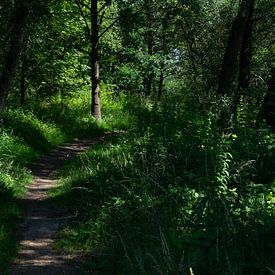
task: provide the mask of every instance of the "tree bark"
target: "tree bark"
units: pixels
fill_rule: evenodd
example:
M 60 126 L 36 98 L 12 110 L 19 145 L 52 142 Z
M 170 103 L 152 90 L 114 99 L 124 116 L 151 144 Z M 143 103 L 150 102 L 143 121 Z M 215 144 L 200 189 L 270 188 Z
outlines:
M 239 73 L 238 86 L 234 93 L 233 104 L 232 109 L 235 122 L 237 118 L 237 110 L 240 99 L 243 92 L 245 90 L 249 87 L 251 76 L 252 53 L 253 43 L 253 16 L 254 12 L 255 0 L 250 0 L 249 4 L 248 9 L 247 21 L 244 30 L 242 40 L 242 45 L 240 53 L 239 66 Z
M 22 107 L 25 103 L 26 97 L 26 72 L 27 68 L 26 64 L 27 56 L 27 46 L 28 42 L 26 41 L 24 44 L 24 46 L 22 54 L 21 73 L 20 71 L 20 104 Z
M 263 120 L 264 118 L 266 122 L 271 128 L 272 132 L 275 132 L 275 67 L 272 67 L 271 70 L 271 78 L 269 84 L 267 93 L 264 98 L 263 102 L 262 109 L 260 116 Z
M 239 11 L 232 25 L 225 52 L 222 64 L 222 66 L 219 78 L 218 90 L 219 94 L 223 95 L 227 95 L 232 96 L 232 89 L 237 67 L 238 55 L 241 48 L 242 42 L 243 33 L 245 28 L 248 16 L 248 10 L 249 4 L 252 0 L 243 0 L 240 4 Z
M 92 46 L 91 57 L 91 63 L 92 73 L 91 77 L 92 85 L 92 104 L 91 108 L 92 114 L 97 120 L 101 120 L 100 96 L 99 75 L 99 56 L 98 52 L 99 36 L 98 15 L 98 1 L 96 0 L 91 0 L 91 21 L 92 25 L 91 42 Z
M 25 63 L 23 60 L 21 67 L 20 84 L 20 105 L 23 107 L 25 103 L 26 93 L 26 88 L 25 75 L 26 77 L 25 70 Z
M 145 33 L 145 39 L 147 46 L 147 51 L 150 58 L 154 55 L 154 42 L 153 23 L 154 17 L 152 9 L 152 4 L 150 0 L 146 0 L 145 3 L 144 1 L 145 5 L 144 7 L 146 15 L 147 23 L 148 24 L 147 29 Z M 147 69 L 147 74 L 144 80 L 145 86 L 145 94 L 149 97 L 152 93 L 153 86 L 154 80 L 154 72 L 151 62 L 146 69 Z
M 251 0 L 248 9 L 249 9 L 247 21 L 243 34 L 242 45 L 240 56 L 239 75 L 238 90 L 243 89 L 243 90 L 248 88 L 249 86 L 251 75 L 252 52 L 253 40 L 253 20 L 254 10 L 255 0 Z
M 28 12 L 27 7 L 23 4 L 21 0 L 18 0 L 15 5 L 15 11 L 13 20 L 14 24 L 13 29 L 11 35 L 10 47 L 6 57 L 4 67 L 0 81 L 0 111 L 2 111 L 4 107 L 5 103 L 5 99 L 7 96 L 12 84 L 13 80 L 15 76 L 17 66 L 20 54 L 24 46 L 24 39 L 25 35 L 24 35 L 26 20 L 27 22 Z
M 143 81 L 144 83 L 145 94 L 148 96 L 150 96 L 152 92 L 153 77 L 154 79 L 153 73 L 152 73 L 149 71 L 147 76 L 145 77 Z
M 158 95 L 158 98 L 160 101 L 163 95 L 163 91 L 164 77 L 164 64 L 162 61 L 161 65 L 159 79 Z

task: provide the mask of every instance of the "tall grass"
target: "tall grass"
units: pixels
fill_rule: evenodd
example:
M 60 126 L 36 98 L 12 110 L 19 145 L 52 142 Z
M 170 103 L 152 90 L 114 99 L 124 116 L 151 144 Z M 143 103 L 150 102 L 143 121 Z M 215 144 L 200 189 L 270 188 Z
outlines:
M 172 97 L 163 103 L 154 103 L 142 98 L 137 97 L 132 100 L 128 99 L 120 110 L 133 116 L 134 127 L 126 134 L 95 145 L 86 153 L 68 163 L 60 173 L 60 186 L 53 194 L 54 198 L 64 200 L 75 212 L 76 217 L 74 223 L 62 232 L 57 246 L 63 249 L 76 250 L 88 253 L 87 260 L 83 267 L 84 271 L 93 269 L 114 274 L 267 274 L 268 270 L 274 270 L 274 256 L 275 248 L 271 241 L 274 237 L 274 172 L 269 168 L 274 150 L 274 139 L 267 129 L 257 130 L 240 126 L 235 132 L 229 135 L 221 135 L 217 123 L 217 115 L 214 110 L 202 113 L 196 110 L 195 103 Z
M 272 163 L 274 152 L 274 136 L 264 127 L 258 129 L 251 127 L 254 117 L 244 108 L 239 110 L 240 124 L 231 134 L 221 134 L 218 125 L 219 106 L 215 105 L 207 111 L 201 112 L 189 97 L 173 96 L 160 102 L 155 102 L 140 96 L 127 97 L 123 95 L 115 96 L 110 85 L 103 88 L 103 120 L 97 123 L 89 114 L 89 93 L 79 93 L 72 97 L 54 97 L 48 102 L 41 102 L 30 111 L 19 109 L 8 110 L 2 115 L 0 135 L 0 272 L 5 272 L 16 251 L 14 231 L 20 212 L 17 201 L 24 193 L 25 188 L 31 179 L 30 171 L 26 167 L 34 159 L 60 143 L 74 137 L 89 137 L 99 135 L 107 131 L 126 129 L 121 135 L 110 137 L 92 147 L 88 152 L 67 163 L 60 173 L 60 185 L 52 194 L 53 198 L 67 203 L 75 214 L 74 222 L 60 233 L 60 239 L 56 245 L 61 249 L 85 252 L 87 261 L 83 264 L 82 271 L 93 270 L 113 274 L 265 274 L 275 269 L 274 264 L 275 247 L 271 241 L 274 237 L 274 174 Z
M 2 128 L 0 131 L 0 272 L 4 272 L 16 252 L 15 232 L 15 226 L 20 214 L 19 208 L 16 202 L 16 197 L 23 193 L 24 187 L 31 179 L 30 173 L 23 166 L 33 157 L 34 153 L 31 149 L 18 138 L 9 131 Z
M 133 122 L 132 118 L 126 110 L 121 110 L 126 103 L 126 98 L 124 95 L 116 96 L 113 90 L 113 86 L 102 84 L 101 87 L 101 106 L 103 119 L 100 121 L 96 121 L 91 115 L 91 104 L 90 91 L 84 90 L 67 96 L 61 97 L 57 95 L 51 97 L 50 101 L 43 101 L 31 107 L 38 118 L 45 121 L 58 125 L 66 135 L 68 137 L 89 137 L 102 134 L 107 131 L 121 130 L 130 129 Z
M 114 100 L 112 88 L 107 85 L 103 86 L 102 92 L 103 98 L 103 112 L 106 113 L 103 121 L 99 122 L 92 118 L 89 111 L 90 103 L 89 93 L 81 92 L 66 97 L 54 96 L 48 101 L 41 101 L 33 105 L 31 103 L 23 108 L 7 108 L 0 118 L 0 273 L 8 272 L 7 271 L 12 259 L 16 254 L 17 246 L 15 236 L 17 223 L 21 213 L 18 201 L 25 193 L 27 184 L 31 182 L 31 174 L 28 165 L 38 157 L 47 152 L 56 146 L 75 137 L 90 137 L 102 135 L 106 131 L 128 128 L 131 122 L 126 118 L 126 114 L 122 115 L 119 108 L 122 106 L 119 102 Z M 114 118 L 116 111 L 120 114 L 120 119 L 116 114 L 116 121 Z
M 37 118 L 32 112 L 19 109 L 7 110 L 1 115 L 0 134 L 0 273 L 5 274 L 13 258 L 16 254 L 17 248 L 16 236 L 17 223 L 21 214 L 20 207 L 18 201 L 25 193 L 27 184 L 31 182 L 32 177 L 30 171 L 27 167 L 34 159 L 65 140 L 66 136 L 58 126 L 48 122 L 43 121 Z

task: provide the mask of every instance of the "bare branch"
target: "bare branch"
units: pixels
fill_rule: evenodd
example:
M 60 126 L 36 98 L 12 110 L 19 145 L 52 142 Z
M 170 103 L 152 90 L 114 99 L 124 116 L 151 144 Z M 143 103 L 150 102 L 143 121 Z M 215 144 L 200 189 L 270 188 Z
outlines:
M 107 7 L 107 2 L 105 2 L 98 11 L 98 15 L 99 14 Z
M 108 26 L 99 36 L 100 39 L 111 27 L 113 27 L 119 20 L 119 18 L 118 18 Z
M 116 20 L 120 17 L 111 18 L 113 17 L 104 17 L 104 19 L 112 20 Z
M 99 25 L 100 27 L 103 21 L 104 17 L 104 16 L 106 12 L 106 10 L 104 10 L 99 19 Z
M 83 2 L 85 1 L 80 1 L 82 2 L 78 2 L 83 6 L 85 7 L 90 11 L 91 11 L 91 7 L 88 5 Z
M 88 32 L 89 37 L 91 37 L 91 30 L 88 23 L 87 19 L 82 9 L 81 4 L 79 0 L 75 0 L 75 2 L 77 6 L 84 21 L 86 28 L 87 34 Z
M 78 12 L 70 11 L 66 12 L 52 12 L 48 14 L 50 15 L 54 15 L 52 16 L 56 15 L 60 15 L 73 14 L 80 14 Z
M 87 55 L 91 54 L 90 53 L 90 52 L 82 48 L 78 45 L 72 43 L 72 44 L 69 45 L 71 46 L 76 50 Z

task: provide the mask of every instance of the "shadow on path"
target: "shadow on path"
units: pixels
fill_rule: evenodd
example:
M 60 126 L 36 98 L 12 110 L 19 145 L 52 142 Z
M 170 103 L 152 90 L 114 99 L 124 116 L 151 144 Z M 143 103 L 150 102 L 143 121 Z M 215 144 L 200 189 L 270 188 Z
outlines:
M 74 256 L 59 253 L 53 249 L 53 244 L 56 238 L 56 235 L 59 228 L 67 224 L 71 218 L 71 216 L 67 209 L 63 207 L 61 208 L 46 200 L 48 191 L 56 185 L 55 174 L 58 168 L 60 168 L 65 161 L 73 157 L 78 153 L 85 151 L 93 144 L 98 141 L 104 139 L 105 136 L 88 140 L 76 140 L 71 143 L 64 144 L 56 149 L 33 164 L 31 168 L 34 178 L 32 183 L 28 188 L 26 196 L 22 201 L 23 215 L 19 233 L 20 247 L 18 256 L 13 265 L 11 271 L 11 275 L 36 274 L 44 275 L 61 274 L 78 274 L 74 268 L 67 262 Z

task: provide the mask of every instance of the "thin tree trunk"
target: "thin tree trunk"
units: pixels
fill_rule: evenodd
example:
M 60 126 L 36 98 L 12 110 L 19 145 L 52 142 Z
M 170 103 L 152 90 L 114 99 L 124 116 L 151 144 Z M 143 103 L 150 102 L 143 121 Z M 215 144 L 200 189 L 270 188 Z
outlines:
M 227 95 L 232 96 L 232 89 L 237 67 L 238 55 L 241 48 L 243 34 L 247 20 L 249 3 L 252 1 L 250 0 L 243 0 L 240 5 L 239 11 L 233 23 L 228 40 L 228 41 L 224 56 L 221 70 L 219 78 L 218 90 L 219 94 L 223 95 Z
M 150 96 L 152 92 L 153 76 L 153 75 L 150 71 L 148 75 L 146 78 L 146 93 L 149 97 Z
M 252 52 L 253 40 L 253 20 L 254 8 L 255 0 L 251 0 L 249 4 L 249 10 L 247 22 L 246 26 L 243 33 L 242 46 L 241 52 L 240 55 L 240 66 L 239 75 L 238 90 L 241 89 L 247 89 L 249 86 L 251 75 Z
M 13 80 L 15 76 L 17 66 L 20 54 L 24 45 L 24 30 L 28 15 L 28 11 L 26 7 L 21 0 L 18 0 L 15 5 L 14 23 L 10 45 L 10 48 L 7 54 L 3 71 L 0 81 L 0 112 L 4 107 L 5 103 L 5 99 L 11 87 Z
M 163 69 L 164 65 L 162 63 L 161 65 L 161 69 L 159 77 L 159 81 L 158 94 L 158 98 L 160 101 L 163 95 L 163 90 L 164 78 L 164 74 Z
M 253 16 L 254 12 L 255 0 L 250 0 L 250 2 L 248 8 L 248 15 L 246 24 L 244 29 L 242 41 L 242 46 L 240 54 L 239 69 L 239 73 L 238 86 L 237 90 L 235 90 L 234 94 L 233 105 L 232 110 L 233 108 L 233 112 L 235 123 L 237 119 L 237 108 L 244 90 L 245 90 L 249 87 L 251 76 L 252 53 L 253 41 Z
M 27 56 L 27 45 L 28 43 L 27 40 L 25 44 L 24 42 L 24 48 L 22 54 L 22 60 L 20 76 L 20 104 L 22 107 L 25 103 L 26 95 L 26 72 L 27 68 L 26 64 Z
M 154 38 L 153 27 L 154 13 L 152 10 L 152 4 L 150 0 L 148 0 L 144 2 L 145 4 L 144 8 L 146 13 L 147 23 L 148 24 L 147 29 L 145 33 L 145 38 L 147 45 L 147 51 L 149 56 L 152 57 L 154 54 Z M 153 69 L 152 64 L 149 64 L 146 69 L 147 69 L 147 73 L 145 77 L 145 94 L 149 97 L 152 93 L 154 78 L 154 73 Z
M 25 103 L 26 94 L 26 90 L 25 75 L 26 77 L 25 70 L 25 63 L 22 63 L 21 69 L 20 84 L 20 105 L 23 107 Z
M 261 110 L 259 115 L 260 119 L 265 119 L 266 123 L 271 127 L 272 132 L 275 132 L 275 67 L 272 67 L 271 70 L 271 78 L 269 83 L 268 90 L 264 98 Z
M 98 120 L 102 119 L 101 118 L 100 97 L 99 76 L 99 56 L 98 51 L 99 37 L 98 16 L 98 5 L 97 0 L 91 0 L 91 18 L 92 28 L 91 43 L 92 45 L 91 60 L 92 76 L 91 74 L 92 88 L 92 115 Z

